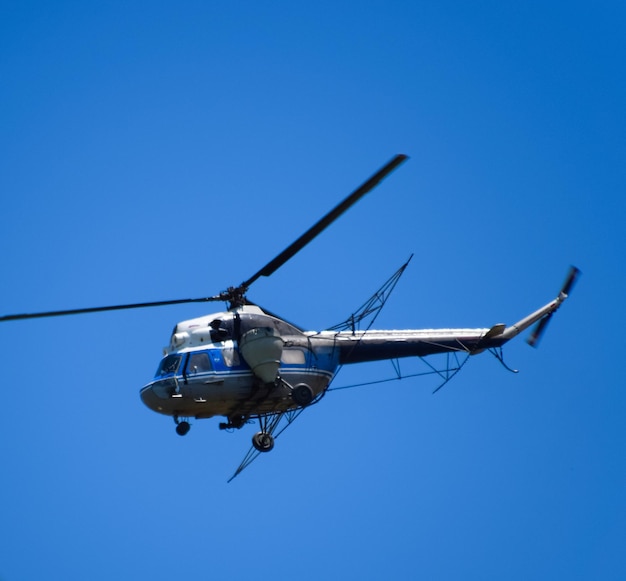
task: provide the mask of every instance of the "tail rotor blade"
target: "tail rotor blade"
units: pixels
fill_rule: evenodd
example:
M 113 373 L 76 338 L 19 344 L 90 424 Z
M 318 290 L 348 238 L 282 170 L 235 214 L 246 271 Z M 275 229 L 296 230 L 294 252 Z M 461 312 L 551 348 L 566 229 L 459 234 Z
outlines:
M 571 266 L 570 270 L 561 291 L 562 294 L 569 295 L 581 272 L 577 267 Z
M 527 340 L 528 344 L 533 347 L 537 347 L 539 341 L 545 332 L 547 326 L 553 315 L 553 313 L 551 313 L 545 317 L 538 322 L 531 334 Z

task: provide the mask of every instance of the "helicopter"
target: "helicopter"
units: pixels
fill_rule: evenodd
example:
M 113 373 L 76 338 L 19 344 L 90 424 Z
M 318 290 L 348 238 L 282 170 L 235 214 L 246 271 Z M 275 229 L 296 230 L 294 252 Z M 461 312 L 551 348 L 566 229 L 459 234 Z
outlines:
M 235 477 L 257 457 L 272 450 L 276 439 L 303 411 L 321 401 L 342 365 L 414 357 L 421 358 L 439 355 L 448 357 L 443 370 L 432 368 L 443 379 L 437 390 L 454 377 L 469 357 L 489 350 L 508 369 L 502 357 L 502 346 L 524 331 L 535 325 L 527 343 L 537 345 L 553 315 L 566 299 L 580 274 L 580 270 L 572 266 L 557 297 L 514 324 L 499 323 L 485 328 L 378 330 L 370 328 L 411 259 L 404 263 L 366 303 L 343 323 L 322 331 L 304 330 L 252 302 L 246 296 L 254 281 L 273 274 L 406 160 L 406 155 L 398 154 L 267 264 L 239 285 L 229 287 L 215 296 L 0 316 L 0 322 L 192 303 L 225 302 L 228 309 L 181 322 L 174 327 L 154 377 L 140 389 L 141 400 L 150 410 L 173 418 L 177 435 L 184 436 L 189 432 L 192 421 L 220 416 L 219 429 L 236 431 L 251 423 L 259 422 L 249 451 L 229 481 Z

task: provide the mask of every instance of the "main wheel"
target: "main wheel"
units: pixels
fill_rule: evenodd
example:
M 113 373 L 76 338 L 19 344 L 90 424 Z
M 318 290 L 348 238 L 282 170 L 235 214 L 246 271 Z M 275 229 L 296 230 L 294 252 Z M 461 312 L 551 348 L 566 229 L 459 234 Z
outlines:
M 313 401 L 314 395 L 311 387 L 303 383 L 295 386 L 292 391 L 291 395 L 293 400 L 298 406 L 305 407 L 309 405 Z
M 268 452 L 273 449 L 274 445 L 274 439 L 272 435 L 266 432 L 259 431 L 255 434 L 252 439 L 252 443 L 255 449 L 260 452 Z
M 185 421 L 181 421 L 183 422 L 179 422 L 176 426 L 176 433 L 181 436 L 185 435 L 189 432 L 190 428 L 190 424 Z

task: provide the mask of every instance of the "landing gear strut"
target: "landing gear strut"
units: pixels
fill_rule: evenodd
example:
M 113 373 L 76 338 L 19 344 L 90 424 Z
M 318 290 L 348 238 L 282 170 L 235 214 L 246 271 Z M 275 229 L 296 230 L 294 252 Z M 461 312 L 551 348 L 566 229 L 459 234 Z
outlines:
M 222 422 L 218 425 L 220 430 L 236 429 L 240 429 L 243 425 L 247 423 L 247 418 L 241 415 L 239 416 L 228 416 L 228 422 Z

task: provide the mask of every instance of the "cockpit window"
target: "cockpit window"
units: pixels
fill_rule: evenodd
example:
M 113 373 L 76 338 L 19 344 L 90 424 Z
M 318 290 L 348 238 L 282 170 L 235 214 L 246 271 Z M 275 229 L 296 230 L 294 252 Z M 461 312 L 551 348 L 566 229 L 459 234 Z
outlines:
M 176 373 L 179 367 L 181 360 L 181 355 L 167 355 L 161 362 L 158 368 L 155 376 L 158 377 Z

